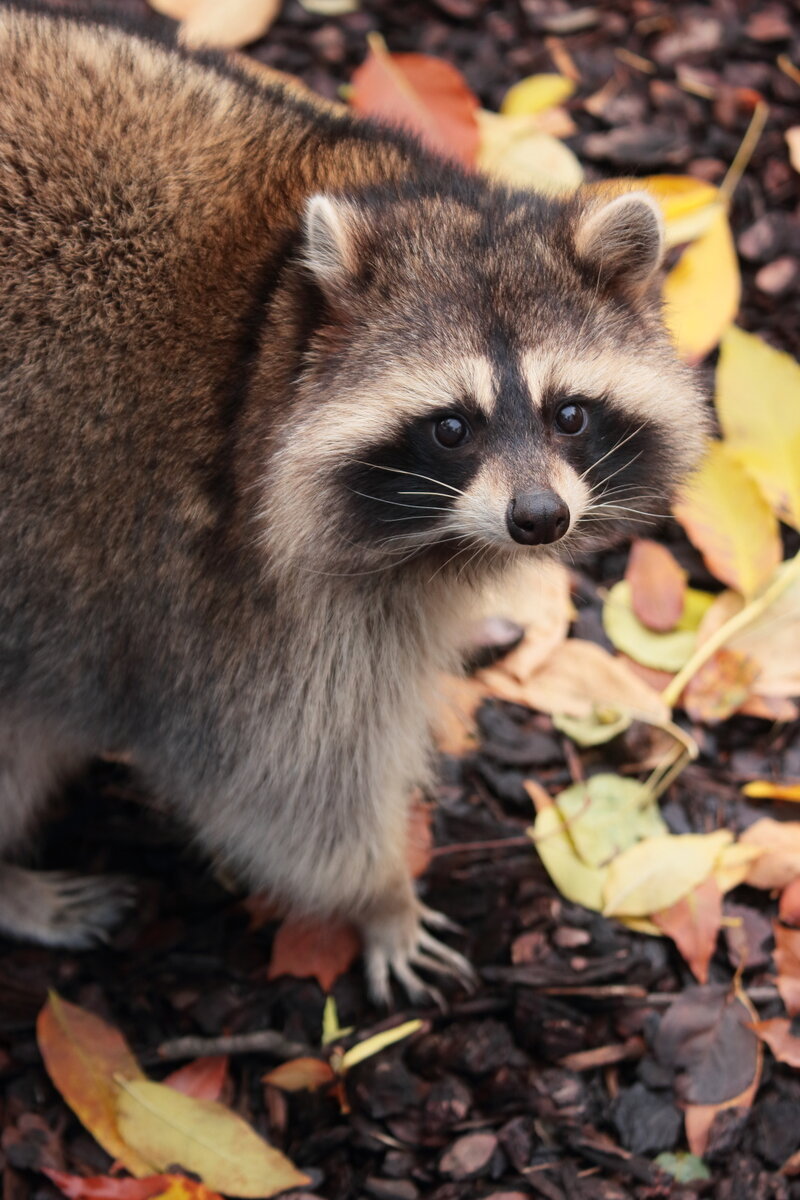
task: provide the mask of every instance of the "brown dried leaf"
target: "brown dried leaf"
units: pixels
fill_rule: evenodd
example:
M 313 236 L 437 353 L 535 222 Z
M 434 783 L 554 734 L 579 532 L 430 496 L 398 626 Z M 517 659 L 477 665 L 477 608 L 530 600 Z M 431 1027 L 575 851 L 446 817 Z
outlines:
M 649 539 L 637 539 L 632 545 L 625 576 L 630 586 L 633 611 L 639 620 L 650 629 L 659 632 L 667 632 L 675 627 L 683 612 L 687 581 L 687 574 L 677 563 L 672 555 L 664 546 Z
M 441 675 L 438 680 L 437 688 L 440 698 L 434 722 L 434 738 L 436 746 L 440 753 L 461 756 L 476 749 L 477 737 L 475 714 L 482 701 L 492 695 L 492 690 L 482 678 Z
M 789 929 L 777 922 L 773 922 L 773 928 L 776 944 L 774 955 L 775 962 L 778 969 L 777 987 L 789 1015 L 793 1017 L 800 1013 L 800 929 Z
M 800 926 L 800 876 L 789 884 L 782 892 L 779 903 L 779 917 L 781 922 L 787 925 Z
M 672 906 L 652 915 L 653 922 L 674 941 L 679 951 L 700 983 L 704 984 L 708 982 L 709 965 L 715 949 L 722 918 L 722 893 L 715 879 L 712 875 Z
M 167 1086 L 198 1099 L 219 1100 L 228 1079 L 228 1057 L 218 1055 L 198 1058 L 168 1075 L 162 1082 Z
M 726 719 L 739 710 L 747 699 L 760 673 L 760 665 L 757 661 L 740 651 L 722 647 L 696 672 L 683 692 L 681 703 L 693 720 L 707 724 L 717 723 Z
M 288 919 L 279 928 L 274 939 L 267 974 L 269 980 L 285 975 L 316 978 L 324 992 L 329 992 L 335 981 L 350 968 L 360 952 L 360 940 L 353 926 L 345 922 L 319 921 L 308 919 Z
M 762 818 L 749 827 L 740 837 L 739 844 L 761 848 L 763 852 L 751 865 L 744 881 L 752 886 L 769 890 L 784 888 L 800 875 L 800 822 L 774 820 L 770 818 Z
M 285 1062 L 262 1076 L 262 1081 L 288 1092 L 296 1092 L 306 1090 L 313 1092 L 333 1083 L 336 1077 L 334 1072 L 328 1063 L 320 1058 L 304 1057 Z
M 796 1069 L 800 1069 L 800 1038 L 791 1032 L 792 1021 L 786 1018 L 775 1018 L 751 1023 L 751 1027 L 758 1037 L 767 1044 L 776 1059 Z

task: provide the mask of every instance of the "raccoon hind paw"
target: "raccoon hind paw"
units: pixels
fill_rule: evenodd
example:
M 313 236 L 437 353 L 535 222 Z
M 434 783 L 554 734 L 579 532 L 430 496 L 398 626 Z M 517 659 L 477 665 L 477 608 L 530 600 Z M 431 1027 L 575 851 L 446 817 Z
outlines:
M 8 864 L 0 864 L 0 929 L 15 938 L 68 949 L 87 949 L 99 943 L 107 942 L 111 931 L 121 920 L 134 903 L 137 893 L 132 882 L 123 877 L 74 875 L 66 872 L 32 871 Z

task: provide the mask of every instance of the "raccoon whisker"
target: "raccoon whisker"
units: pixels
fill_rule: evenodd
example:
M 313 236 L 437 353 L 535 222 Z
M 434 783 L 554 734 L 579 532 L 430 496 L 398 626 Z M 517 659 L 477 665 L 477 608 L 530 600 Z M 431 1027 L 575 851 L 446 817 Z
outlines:
M 589 472 L 593 470 L 614 453 L 642 431 L 645 427 L 645 423 L 642 424 L 625 437 L 621 439 L 608 451 L 599 459 L 593 463 L 579 476 L 579 480 L 583 480 Z M 607 478 L 613 478 L 613 475 Z
M 431 513 L 426 513 L 420 516 L 408 516 L 400 518 L 389 518 L 381 519 L 381 523 L 397 523 L 407 521 L 421 521 L 426 519 L 431 520 L 437 519 Z M 446 513 L 448 510 L 444 508 L 437 510 L 438 511 Z
M 433 492 L 425 492 L 417 490 L 412 490 L 408 491 L 398 491 L 397 494 L 406 495 L 441 497 L 452 502 L 453 498 L 449 493 Z
M 377 464 L 373 464 L 360 460 L 352 460 L 357 465 L 362 465 L 374 469 L 378 469 L 394 473 L 403 474 L 411 477 L 418 478 L 430 483 L 433 483 L 446 488 L 455 493 L 466 496 L 465 492 L 445 482 L 435 478 L 398 468 L 393 468 Z
M 458 550 L 436 569 L 430 577 L 427 584 L 430 584 L 436 576 L 438 574 L 444 569 L 457 559 L 460 554 L 465 553 L 471 548 L 471 543 L 466 546 Z
M 664 519 L 670 515 L 669 513 L 662 513 L 639 509 L 628 505 L 615 504 L 601 504 L 597 506 L 598 509 L 602 508 L 611 511 L 613 510 L 623 512 L 627 512 L 653 518 L 660 518 Z
M 622 472 L 627 470 L 637 459 L 641 457 L 643 450 L 641 450 L 624 463 L 616 470 L 599 482 L 598 486 L 603 487 Z M 606 492 L 600 492 L 601 496 Z
M 457 573 L 457 579 L 460 579 L 463 573 L 469 565 L 472 562 L 483 552 L 485 553 L 487 546 L 479 544 L 477 548 L 474 552 L 460 567 Z
M 353 494 L 372 501 L 403 507 L 437 512 L 442 511 L 441 506 L 420 506 L 396 501 L 389 499 L 377 497 L 363 493 L 354 489 L 347 489 Z

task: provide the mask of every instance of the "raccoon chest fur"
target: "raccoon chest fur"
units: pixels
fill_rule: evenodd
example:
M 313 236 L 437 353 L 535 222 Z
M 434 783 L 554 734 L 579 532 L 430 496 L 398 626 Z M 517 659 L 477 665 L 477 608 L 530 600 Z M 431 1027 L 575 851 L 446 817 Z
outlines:
M 53 790 L 98 753 L 119 748 L 210 854 L 298 911 L 348 915 L 362 931 L 371 994 L 386 1001 L 392 977 L 414 996 L 430 988 L 418 972 L 471 978 L 467 961 L 429 932 L 446 921 L 418 901 L 405 862 L 405 832 L 410 791 L 430 781 L 429 723 L 439 670 L 453 669 L 468 613 L 507 574 L 604 546 L 649 525 L 698 458 L 706 434 L 702 400 L 664 331 L 658 298 L 663 229 L 657 203 L 638 190 L 550 197 L 508 189 L 425 152 L 412 137 L 354 117 L 210 56 L 198 57 L 109 25 L 20 6 L 0 6 L 0 852 L 20 855 Z M 48 876 L 11 861 L 0 864 L 0 928 L 48 943 L 83 947 L 113 924 L 129 899 L 105 881 Z

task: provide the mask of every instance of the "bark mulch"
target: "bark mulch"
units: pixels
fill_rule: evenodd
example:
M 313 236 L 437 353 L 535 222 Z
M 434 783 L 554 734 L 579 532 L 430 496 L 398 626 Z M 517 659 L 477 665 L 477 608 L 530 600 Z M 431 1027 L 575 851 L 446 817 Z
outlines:
M 434 822 L 437 851 L 423 883 L 425 899 L 465 926 L 463 945 L 482 974 L 476 995 L 453 994 L 449 1012 L 404 1008 L 392 1021 L 423 1014 L 429 1023 L 424 1034 L 357 1067 L 348 1079 L 351 1114 L 343 1115 L 334 1099 L 304 1094 L 287 1099 L 260 1078 L 279 1059 L 265 1050 L 233 1055 L 233 1105 L 313 1177 L 306 1200 L 490 1200 L 616 1200 L 705 1195 L 724 1200 L 800 1200 L 800 1181 L 779 1174 L 780 1165 L 800 1146 L 800 1075 L 769 1060 L 753 1110 L 730 1110 L 713 1127 L 707 1160 L 714 1178 L 706 1183 L 678 1186 L 652 1164 L 656 1154 L 685 1146 L 670 1073 L 653 1051 L 664 1007 L 693 980 L 670 943 L 634 934 L 559 897 L 523 836 L 532 814 L 521 781 L 533 774 L 551 791 L 571 782 L 575 756 L 546 718 L 496 702 L 480 712 L 481 748 L 466 760 L 444 760 Z M 358 12 L 332 19 L 313 16 L 291 0 L 267 37 L 253 54 L 332 97 L 364 55 L 366 33 L 378 29 L 392 50 L 429 52 L 455 61 L 487 107 L 497 107 L 507 86 L 524 75 L 573 63 L 580 76 L 572 144 L 593 176 L 683 171 L 719 183 L 737 150 L 758 92 L 771 104 L 770 120 L 735 195 L 731 217 L 745 277 L 740 324 L 796 354 L 800 269 L 798 178 L 789 164 L 782 129 L 799 121 L 800 85 L 779 64 L 779 55 L 800 64 L 800 19 L 790 3 L 674 3 L 640 0 L 579 6 L 560 0 L 365 0 Z M 202 1039 L 190 1054 L 207 1052 L 206 1039 L 268 1029 L 301 1046 L 318 1047 L 324 994 L 313 980 L 265 979 L 273 926 L 251 932 L 240 899 L 223 889 L 176 828 L 154 810 L 124 767 L 101 762 L 61 800 L 41 855 L 43 866 L 133 874 L 141 883 L 136 911 L 108 947 L 77 955 L 0 942 L 0 1118 L 4 1200 L 54 1197 L 55 1189 L 35 1169 L 44 1165 L 100 1174 L 111 1164 L 50 1086 L 36 1047 L 33 1022 L 50 986 L 123 1028 L 147 1068 L 159 1078 L 169 1070 L 157 1047 L 179 1036 Z M 743 827 L 757 815 L 738 790 L 752 777 L 800 777 L 800 729 L 737 718 L 700 735 L 702 755 L 671 789 L 662 811 L 674 832 Z M 769 970 L 770 901 L 742 887 L 728 898 L 729 914 L 743 920 L 751 950 L 742 977 L 763 1018 L 782 1014 Z M 586 563 L 578 575 L 579 636 L 601 640 L 599 588 L 623 574 L 624 549 Z M 334 986 L 341 1022 L 371 1032 L 386 1018 L 368 1005 L 357 966 Z M 582 770 L 624 768 L 643 759 L 646 733 L 637 727 L 609 747 L 583 754 Z M 729 929 L 712 961 L 711 982 L 730 983 L 738 962 L 737 939 Z M 699 585 L 711 583 L 695 554 L 674 527 L 662 533 Z M 115 6 L 157 24 L 142 0 L 122 0 Z

